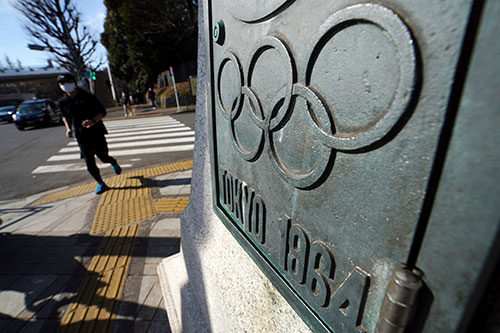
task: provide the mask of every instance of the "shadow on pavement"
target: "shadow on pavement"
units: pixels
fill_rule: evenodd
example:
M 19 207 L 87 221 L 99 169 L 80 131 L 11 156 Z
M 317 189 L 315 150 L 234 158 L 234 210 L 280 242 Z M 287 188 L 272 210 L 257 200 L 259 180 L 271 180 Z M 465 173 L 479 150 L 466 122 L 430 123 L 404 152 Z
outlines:
M 128 256 L 115 248 L 109 249 L 98 248 L 105 236 L 94 236 L 87 234 L 77 234 L 69 236 L 43 236 L 1 233 L 0 238 L 0 321 L 0 331 L 10 332 L 21 330 L 44 332 L 52 332 L 57 330 L 69 305 L 75 300 L 83 280 L 96 288 L 92 289 L 98 291 L 110 286 L 103 282 L 102 274 L 87 269 L 93 256 L 98 254 L 102 256 Z M 115 320 L 76 321 L 60 328 L 64 331 L 101 331 L 109 325 L 114 325 L 113 330 L 123 332 L 136 330 L 142 328 L 146 331 L 170 331 L 155 270 L 151 269 L 162 259 L 179 251 L 180 239 L 175 237 L 148 237 L 140 235 L 129 239 L 118 236 L 110 241 L 136 241 L 131 257 L 131 261 L 121 300 L 117 302 L 97 293 L 85 293 L 78 300 L 78 304 L 89 307 L 96 307 L 113 315 Z
M 0 216 L 11 213 L 28 213 L 27 215 L 23 215 L 23 216 L 13 221 L 11 221 L 7 224 L 3 225 L 3 221 L 4 220 L 0 219 L 0 230 L 17 223 L 22 221 L 47 209 L 52 208 L 52 206 L 43 206 L 41 207 L 32 207 L 16 208 L 0 209 Z

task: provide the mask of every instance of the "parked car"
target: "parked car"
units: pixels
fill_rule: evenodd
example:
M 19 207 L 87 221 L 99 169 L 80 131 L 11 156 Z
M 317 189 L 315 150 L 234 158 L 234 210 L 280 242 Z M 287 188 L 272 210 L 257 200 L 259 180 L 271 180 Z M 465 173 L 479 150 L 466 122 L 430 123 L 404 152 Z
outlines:
M 17 112 L 13 116 L 16 127 L 20 130 L 24 130 L 24 128 L 30 126 L 59 124 L 62 123 L 62 114 L 54 101 L 47 99 L 43 99 L 39 100 L 23 101 L 17 109 Z
M 9 123 L 13 122 L 13 120 L 12 116 L 16 111 L 16 106 L 3 106 L 5 107 L 0 107 L 0 121 L 8 121 Z
M 0 121 L 5 121 L 12 122 L 13 120 L 12 115 L 15 113 L 18 106 L 18 105 L 24 100 L 15 98 L 11 98 L 9 99 L 4 99 L 0 100 Z

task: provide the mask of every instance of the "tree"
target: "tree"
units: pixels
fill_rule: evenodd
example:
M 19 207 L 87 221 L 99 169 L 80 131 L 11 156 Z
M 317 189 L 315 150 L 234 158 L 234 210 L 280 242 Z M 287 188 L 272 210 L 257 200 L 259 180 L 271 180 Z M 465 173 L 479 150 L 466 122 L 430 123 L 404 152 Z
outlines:
M 10 58 L 9 56 L 5 55 L 5 61 L 7 65 L 7 68 L 12 70 L 16 69 L 14 63 Z
M 108 60 L 113 73 L 120 78 L 131 83 L 136 88 L 143 89 L 152 84 L 160 73 L 168 69 L 171 65 L 197 59 L 197 0 L 151 0 L 146 2 L 130 0 L 105 0 L 104 3 L 107 8 L 107 15 L 101 40 L 108 52 Z
M 93 65 L 93 59 L 96 48 L 98 42 L 94 39 L 88 28 L 81 23 L 81 15 L 70 0 L 11 0 L 11 4 L 25 17 L 24 27 L 28 33 L 38 44 L 51 53 L 55 61 L 71 72 L 75 73 L 80 80 L 83 76 L 87 69 L 95 70 L 102 64 L 102 60 L 98 62 L 97 65 Z
M 21 61 L 18 58 L 17 61 L 17 66 L 14 62 L 8 55 L 5 55 L 5 59 L 4 57 L 7 67 L 6 65 L 5 69 L 16 70 L 23 70 L 24 68 Z M 4 69 L 4 67 L 2 63 L 0 61 L 0 69 Z

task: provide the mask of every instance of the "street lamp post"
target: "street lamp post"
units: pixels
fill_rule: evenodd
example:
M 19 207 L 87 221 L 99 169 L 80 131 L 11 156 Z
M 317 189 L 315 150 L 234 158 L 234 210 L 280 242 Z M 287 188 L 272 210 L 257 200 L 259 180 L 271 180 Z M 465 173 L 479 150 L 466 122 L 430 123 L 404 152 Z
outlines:
M 80 79 L 84 77 L 84 73 L 82 71 L 81 66 L 79 66 L 79 64 L 77 60 L 77 56 L 74 51 L 70 48 L 66 47 L 51 47 L 54 49 L 67 50 L 71 56 L 73 60 L 73 64 L 77 73 L 78 79 Z M 48 51 L 48 49 L 46 46 L 35 44 L 27 44 L 28 48 L 32 50 L 39 51 Z
M 29 44 L 27 45 L 29 49 L 34 50 L 41 51 L 45 51 L 46 48 L 43 46 L 35 44 Z
M 77 79 L 80 80 L 88 80 L 87 84 L 89 88 L 91 93 L 94 93 L 94 89 L 92 80 L 84 75 L 85 74 L 81 72 L 81 67 L 80 67 L 78 62 L 77 61 L 77 57 L 71 49 L 66 47 L 53 47 L 51 48 L 58 49 L 68 50 L 68 51 L 73 59 L 73 64 L 77 73 Z M 32 50 L 39 51 L 47 51 L 47 47 L 45 46 L 34 44 L 27 44 L 28 48 Z

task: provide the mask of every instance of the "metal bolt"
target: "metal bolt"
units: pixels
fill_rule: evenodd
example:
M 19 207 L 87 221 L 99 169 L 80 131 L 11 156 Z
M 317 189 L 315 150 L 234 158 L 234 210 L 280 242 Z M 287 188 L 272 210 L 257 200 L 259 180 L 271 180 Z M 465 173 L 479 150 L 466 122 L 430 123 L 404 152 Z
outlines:
M 375 332 L 395 332 L 393 333 L 405 332 L 407 328 L 410 324 L 417 305 L 417 297 L 423 285 L 422 278 L 422 272 L 415 270 L 411 270 L 401 264 L 395 270 L 392 275 L 387 288 L 385 297 L 381 308 L 380 315 Z
M 224 44 L 225 36 L 225 31 L 224 22 L 221 20 L 220 20 L 215 24 L 214 29 L 214 36 L 213 34 L 214 40 L 217 44 L 222 45 Z

